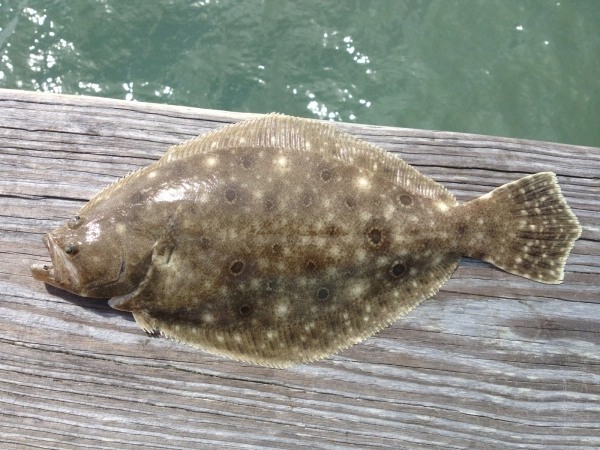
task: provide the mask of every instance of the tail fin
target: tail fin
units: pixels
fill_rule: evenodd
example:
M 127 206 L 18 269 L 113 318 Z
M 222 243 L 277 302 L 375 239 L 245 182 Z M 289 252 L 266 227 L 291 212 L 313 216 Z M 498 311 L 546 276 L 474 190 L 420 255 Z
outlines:
M 464 242 L 462 248 L 465 255 L 483 259 L 508 272 L 545 283 L 559 284 L 563 279 L 565 263 L 574 244 L 581 234 L 581 226 L 562 195 L 555 173 L 544 172 L 529 176 L 502 186 L 479 198 L 463 205 L 461 224 Z

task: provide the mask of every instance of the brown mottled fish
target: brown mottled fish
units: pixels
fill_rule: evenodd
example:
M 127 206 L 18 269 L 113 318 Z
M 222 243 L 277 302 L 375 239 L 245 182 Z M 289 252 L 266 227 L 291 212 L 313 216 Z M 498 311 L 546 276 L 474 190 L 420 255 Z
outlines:
M 538 173 L 505 185 L 473 201 L 459 204 L 450 192 L 397 157 L 326 124 L 311 120 L 275 115 L 231 125 L 170 148 L 158 162 L 129 175 L 101 191 L 69 221 L 43 238 L 54 265 L 33 265 L 34 278 L 82 296 L 111 298 L 111 307 L 132 312 L 138 324 L 147 332 L 159 333 L 212 353 L 266 366 L 283 367 L 327 357 L 362 340 L 395 321 L 438 290 L 454 272 L 462 255 L 483 259 L 508 272 L 545 283 L 561 283 L 566 259 L 582 228 L 564 200 L 554 173 Z

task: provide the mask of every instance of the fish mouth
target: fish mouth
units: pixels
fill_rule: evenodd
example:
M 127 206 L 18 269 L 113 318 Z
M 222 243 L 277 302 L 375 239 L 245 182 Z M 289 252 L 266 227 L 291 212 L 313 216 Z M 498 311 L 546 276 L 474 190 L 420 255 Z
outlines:
M 53 266 L 50 264 L 46 264 L 34 263 L 31 267 L 31 271 L 32 277 L 36 280 L 44 282 L 50 284 L 55 285 L 55 281 L 54 270 Z
M 52 264 L 32 264 L 31 269 L 32 278 L 68 291 L 74 292 L 77 286 L 74 267 L 69 261 L 67 261 L 65 255 L 49 233 L 41 239 L 48 250 Z

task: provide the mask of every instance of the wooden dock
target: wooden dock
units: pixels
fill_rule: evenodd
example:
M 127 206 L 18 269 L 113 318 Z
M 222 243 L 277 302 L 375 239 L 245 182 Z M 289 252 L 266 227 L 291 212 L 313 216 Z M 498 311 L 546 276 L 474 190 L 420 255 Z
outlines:
M 555 171 L 568 201 L 584 228 L 568 261 L 563 285 L 544 285 L 513 276 L 478 261 L 465 259 L 449 283 L 405 318 L 365 342 L 325 361 L 283 370 L 262 368 L 218 358 L 165 339 L 146 337 L 129 315 L 111 309 L 104 300 L 84 299 L 49 288 L 30 278 L 30 263 L 50 261 L 40 237 L 72 215 L 102 187 L 158 159 L 170 145 L 250 115 L 95 98 L 0 90 L 0 448 L 115 449 L 281 448 L 331 449 L 336 448 L 480 448 L 572 449 L 600 448 L 600 148 L 584 147 L 454 133 L 344 124 L 339 127 L 397 154 L 424 173 L 446 186 L 462 201 L 477 197 L 504 183 L 538 171 Z

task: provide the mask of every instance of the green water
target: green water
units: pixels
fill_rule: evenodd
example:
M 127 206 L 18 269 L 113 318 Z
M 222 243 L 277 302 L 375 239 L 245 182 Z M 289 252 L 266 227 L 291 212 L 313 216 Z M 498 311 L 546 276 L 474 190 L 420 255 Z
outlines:
M 99 96 L 229 110 L 259 112 L 277 111 L 295 115 L 363 123 L 478 133 L 600 146 L 600 1 L 494 0 L 441 0 L 245 1 L 63 0 L 0 0 L 0 87 Z

